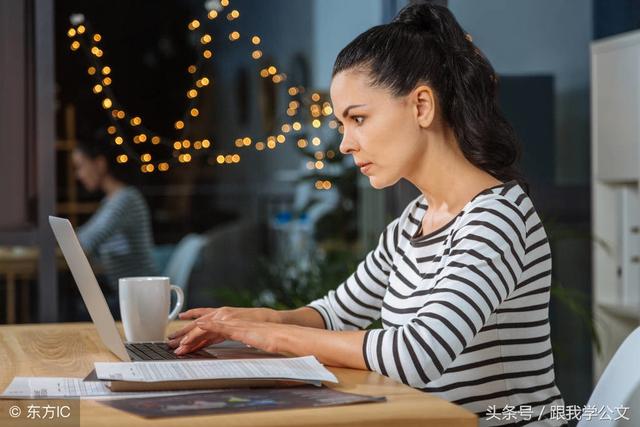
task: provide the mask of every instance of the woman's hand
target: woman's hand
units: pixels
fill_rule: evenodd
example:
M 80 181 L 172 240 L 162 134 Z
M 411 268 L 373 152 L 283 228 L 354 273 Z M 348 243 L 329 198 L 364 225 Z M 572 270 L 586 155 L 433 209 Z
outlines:
M 279 323 L 280 319 L 276 310 L 265 308 L 246 308 L 222 307 L 220 308 L 198 308 L 189 310 L 179 315 L 180 320 L 197 319 L 206 319 L 226 321 L 229 320 L 245 320 L 257 322 L 266 322 Z M 193 321 L 183 328 L 169 336 L 168 345 L 173 348 L 180 348 L 182 354 L 198 350 L 203 347 L 217 343 L 225 340 L 226 338 L 220 334 L 206 331 L 196 326 L 196 322 Z
M 199 344 L 202 339 L 219 342 L 227 339 L 241 342 L 249 346 L 271 353 L 280 353 L 284 348 L 284 341 L 292 329 L 300 327 L 289 325 L 275 324 L 270 322 L 243 320 L 223 320 L 208 316 L 205 316 L 195 321 L 195 330 L 202 331 L 192 336 L 187 335 L 188 338 L 175 350 L 176 354 L 181 355 L 192 351 L 193 347 L 200 348 Z

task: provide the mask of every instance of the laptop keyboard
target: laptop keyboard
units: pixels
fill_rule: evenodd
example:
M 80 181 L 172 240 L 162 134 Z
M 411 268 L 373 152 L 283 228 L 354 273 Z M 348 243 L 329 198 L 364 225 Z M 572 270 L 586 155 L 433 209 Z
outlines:
M 215 359 L 216 357 L 209 353 L 203 350 L 201 350 L 181 356 L 176 355 L 170 347 L 166 343 L 154 342 L 141 342 L 139 343 L 126 343 L 125 346 L 128 353 L 133 360 L 165 360 L 188 359 Z

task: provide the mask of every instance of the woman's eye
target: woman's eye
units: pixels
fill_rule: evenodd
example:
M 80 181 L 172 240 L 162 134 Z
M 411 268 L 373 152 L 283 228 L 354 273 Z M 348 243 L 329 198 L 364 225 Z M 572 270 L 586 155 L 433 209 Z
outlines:
M 364 119 L 364 117 L 360 116 L 354 116 L 353 119 L 356 123 L 356 124 L 361 125 L 363 123 Z

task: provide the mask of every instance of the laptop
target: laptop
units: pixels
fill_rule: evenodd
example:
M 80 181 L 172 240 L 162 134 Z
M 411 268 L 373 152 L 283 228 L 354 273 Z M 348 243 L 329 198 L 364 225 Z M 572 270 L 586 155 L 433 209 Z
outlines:
M 123 342 L 108 306 L 87 258 L 81 247 L 75 232 L 71 224 L 67 219 L 50 216 L 49 221 L 51 227 L 93 322 L 96 327 L 100 337 L 105 346 L 122 361 L 164 360 L 187 359 L 217 359 L 216 355 L 204 349 L 182 356 L 177 356 L 165 342 Z

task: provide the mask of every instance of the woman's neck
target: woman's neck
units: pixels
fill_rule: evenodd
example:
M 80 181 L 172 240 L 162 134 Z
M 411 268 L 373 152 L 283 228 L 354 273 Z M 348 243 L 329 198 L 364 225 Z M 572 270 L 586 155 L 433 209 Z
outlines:
M 102 189 L 108 198 L 126 186 L 126 184 L 116 179 L 111 176 L 106 176 L 103 181 L 102 185 Z
M 471 199 L 484 189 L 501 184 L 499 180 L 469 162 L 460 149 L 452 130 L 448 129 L 432 135 L 427 142 L 429 148 L 425 151 L 423 160 L 417 164 L 421 165 L 409 179 L 423 194 L 431 210 L 454 215 L 458 214 Z

